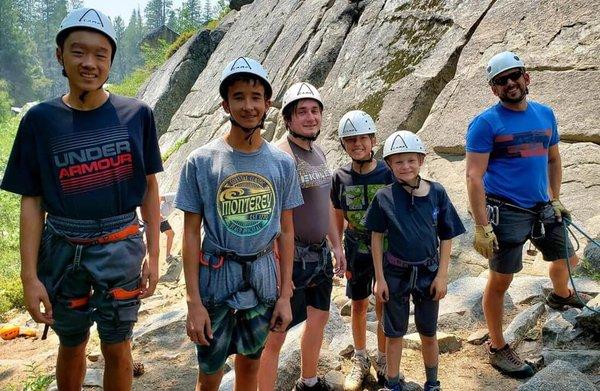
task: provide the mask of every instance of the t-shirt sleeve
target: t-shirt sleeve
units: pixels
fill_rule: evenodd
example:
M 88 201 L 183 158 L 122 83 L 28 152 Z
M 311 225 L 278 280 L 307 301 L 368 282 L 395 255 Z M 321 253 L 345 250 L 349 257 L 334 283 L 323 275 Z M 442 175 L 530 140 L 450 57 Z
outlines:
M 197 178 L 197 171 L 194 158 L 189 157 L 183 167 L 181 172 L 178 190 L 174 202 L 174 206 L 183 211 L 199 214 L 203 215 L 203 200 L 201 195 Z
M 0 187 L 4 190 L 26 196 L 42 196 L 42 185 L 39 161 L 36 150 L 35 131 L 33 123 L 31 111 L 24 116 L 19 125 L 10 156 L 5 170 L 3 179 Z
M 144 163 L 146 175 L 154 174 L 163 171 L 162 161 L 159 147 L 156 127 L 153 112 L 148 106 L 146 110 L 144 125 Z
M 365 217 L 365 226 L 368 230 L 376 232 L 382 233 L 386 231 L 388 227 L 387 218 L 380 204 L 379 197 L 379 191 L 377 192 L 366 212 Z
M 557 120 L 554 113 L 552 109 L 549 109 L 551 117 L 552 123 L 552 132 L 549 144 L 549 146 L 553 146 L 559 143 L 560 139 L 558 131 L 558 125 Z
M 284 162 L 284 170 L 282 198 L 282 210 L 287 210 L 292 209 L 301 205 L 304 203 L 299 182 L 298 176 L 295 169 L 294 163 L 290 157 L 289 162 Z
M 466 152 L 485 153 L 490 153 L 493 149 L 493 132 L 491 127 L 487 120 L 483 119 L 480 115 L 472 120 L 468 127 L 466 135 Z
M 341 182 L 339 176 L 336 171 L 332 177 L 332 183 L 330 196 L 332 204 L 335 209 L 342 209 L 341 201 L 340 196 L 341 196 L 340 191 Z
M 438 207 L 439 209 L 437 225 L 438 227 L 438 237 L 442 240 L 448 240 L 464 233 L 465 232 L 465 228 L 455 208 L 451 202 L 444 188 L 440 186 L 439 193 L 439 203 Z

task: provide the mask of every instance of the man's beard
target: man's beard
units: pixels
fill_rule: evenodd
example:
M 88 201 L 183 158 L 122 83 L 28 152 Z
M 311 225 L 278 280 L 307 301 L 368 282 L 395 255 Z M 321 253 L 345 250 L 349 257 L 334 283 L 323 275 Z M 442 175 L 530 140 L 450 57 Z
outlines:
M 500 100 L 505 103 L 509 103 L 514 104 L 519 103 L 523 100 L 524 100 L 527 94 L 528 94 L 528 90 L 527 87 L 523 88 L 520 87 L 520 86 L 516 88 L 520 91 L 520 92 L 519 96 L 515 98 L 512 98 L 507 95 L 509 94 L 503 94 L 499 96 Z

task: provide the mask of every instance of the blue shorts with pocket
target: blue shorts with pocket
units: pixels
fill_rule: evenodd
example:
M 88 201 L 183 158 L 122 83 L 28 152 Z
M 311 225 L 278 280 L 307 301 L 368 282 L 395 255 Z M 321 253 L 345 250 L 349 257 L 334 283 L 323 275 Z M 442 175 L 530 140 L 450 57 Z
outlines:
M 136 293 L 139 289 L 141 268 L 146 251 L 141 231 L 120 241 L 98 244 L 84 245 L 71 243 L 67 238 L 80 239 L 89 239 L 117 232 L 130 225 L 137 223 L 137 216 L 133 213 L 99 220 L 76 220 L 48 215 L 45 225 L 40 246 L 37 273 L 40 280 L 45 286 L 53 304 L 54 323 L 52 327 L 58 336 L 61 344 L 65 346 L 76 346 L 87 340 L 92 323 L 96 322 L 101 342 L 106 343 L 118 343 L 130 339 L 141 301 Z

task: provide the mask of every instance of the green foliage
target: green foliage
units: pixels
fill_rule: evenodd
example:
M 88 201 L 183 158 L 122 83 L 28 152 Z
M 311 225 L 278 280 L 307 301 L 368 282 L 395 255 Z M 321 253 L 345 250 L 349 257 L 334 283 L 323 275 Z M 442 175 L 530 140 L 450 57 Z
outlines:
M 43 391 L 47 389 L 54 379 L 54 375 L 50 374 L 44 374 L 40 372 L 39 364 L 35 363 L 26 365 L 26 369 L 27 377 L 23 386 L 23 391 Z
M 206 23 L 205 28 L 210 29 L 208 30 L 213 30 L 218 27 L 218 26 L 221 21 L 230 11 L 230 10 L 229 6 L 224 4 L 223 2 L 219 1 L 218 6 L 220 10 L 217 16 L 212 20 Z
M 20 201 L 17 195 L 0 190 L 0 220 L 2 223 L 0 226 L 0 315 L 5 312 L 13 308 L 23 306 L 23 294 L 19 276 L 20 265 L 18 228 L 19 226 L 19 205 Z M 0 122 L 0 173 L 4 172 L 16 132 L 18 125 L 18 120 L 15 118 L 10 118 Z
M 600 283 L 600 269 L 596 268 L 589 260 L 585 258 L 581 260 L 580 265 L 577 269 L 576 272 L 577 275 L 585 276 Z
M 11 115 L 10 109 L 11 109 L 12 100 L 10 97 L 8 90 L 8 85 L 5 80 L 0 79 L 0 121 L 8 120 Z
M 197 33 L 198 29 L 191 29 L 181 33 L 177 39 L 167 48 L 165 55 L 166 59 L 170 58 L 174 53 L 190 39 L 193 35 Z
M 188 139 L 184 138 L 185 139 L 180 139 L 168 149 L 165 153 L 161 155 L 161 158 L 162 162 L 166 162 L 171 155 L 179 150 L 180 147 L 186 143 L 187 143 Z

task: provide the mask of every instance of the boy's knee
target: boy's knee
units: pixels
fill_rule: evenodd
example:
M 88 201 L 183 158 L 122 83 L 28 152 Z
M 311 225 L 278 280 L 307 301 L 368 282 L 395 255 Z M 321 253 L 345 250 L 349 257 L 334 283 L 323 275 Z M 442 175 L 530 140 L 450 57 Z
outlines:
M 352 316 L 359 316 L 366 315 L 368 307 L 369 301 L 368 303 L 368 299 L 366 299 L 362 300 L 352 301 L 351 308 Z
M 129 341 L 122 341 L 124 342 L 112 343 L 101 343 L 101 349 L 104 357 L 106 361 L 110 361 L 119 362 L 125 360 L 131 360 L 131 354 L 130 345 Z

